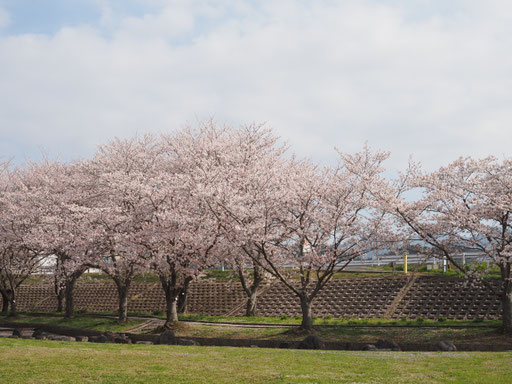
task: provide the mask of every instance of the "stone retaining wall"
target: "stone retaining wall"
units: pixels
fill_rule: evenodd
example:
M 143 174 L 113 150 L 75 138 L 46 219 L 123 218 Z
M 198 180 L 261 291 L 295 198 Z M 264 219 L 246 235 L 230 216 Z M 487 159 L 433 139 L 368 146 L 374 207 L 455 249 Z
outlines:
M 499 319 L 501 314 L 500 300 L 484 285 L 465 286 L 463 279 L 419 276 L 410 287 L 405 287 L 408 279 L 402 275 L 391 277 L 359 278 L 332 280 L 319 294 L 313 304 L 314 315 L 320 317 L 331 316 L 337 318 L 379 318 L 391 307 L 392 313 L 387 312 L 388 317 L 414 319 L 421 316 L 426 319 L 436 319 L 443 317 L 450 319 Z M 190 313 L 214 315 L 225 315 L 229 313 L 242 316 L 244 312 L 245 295 L 238 282 L 222 282 L 200 281 L 191 283 L 188 308 Z M 118 305 L 115 284 L 108 282 L 83 282 L 78 283 L 75 292 L 75 300 L 76 308 L 90 312 L 116 312 Z M 261 294 L 258 304 L 258 313 L 263 316 L 299 316 L 301 312 L 298 300 L 282 283 L 274 282 Z M 128 308 L 130 312 L 150 313 L 165 310 L 164 294 L 159 283 L 134 283 L 130 290 Z M 18 311 L 55 311 L 57 304 L 52 285 L 48 284 L 34 285 L 20 286 L 18 297 Z M 397 296 L 401 300 L 392 307 L 389 306 Z M 498 285 L 497 279 L 493 284 Z

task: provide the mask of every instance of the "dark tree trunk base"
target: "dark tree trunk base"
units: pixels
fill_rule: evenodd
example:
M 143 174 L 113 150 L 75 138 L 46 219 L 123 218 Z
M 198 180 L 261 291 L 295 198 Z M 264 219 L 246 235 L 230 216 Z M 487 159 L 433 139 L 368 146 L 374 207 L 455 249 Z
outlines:
M 130 283 L 124 283 L 116 281 L 117 288 L 118 292 L 119 301 L 118 314 L 118 318 L 117 322 L 120 324 L 125 324 L 128 320 L 127 311 L 128 313 L 128 298 Z
M 256 316 L 257 304 L 257 294 L 255 290 L 248 298 L 246 306 L 246 310 L 245 315 L 247 317 L 252 317 Z
M 74 301 L 73 296 L 77 278 L 72 278 L 66 282 L 65 295 L 65 316 L 66 318 L 70 318 L 74 316 Z
M 182 289 L 180 294 L 178 296 L 178 313 L 180 314 L 184 314 L 187 312 L 188 308 L 188 296 L 189 286 L 192 280 L 192 277 L 187 277 L 185 280 L 183 289 Z
M 241 265 L 238 266 L 238 275 L 243 289 L 247 295 L 247 299 L 245 315 L 247 317 L 253 317 L 257 315 L 257 304 L 258 294 L 259 288 L 264 279 L 263 274 L 260 267 L 255 263 L 253 263 L 253 278 L 250 287 L 244 274 L 243 266 Z
M 10 318 L 14 318 L 18 317 L 16 305 L 16 302 L 13 294 L 13 298 L 10 299 L 10 312 L 8 317 Z
M 306 297 L 300 297 L 301 306 L 302 314 L 302 322 L 299 328 L 305 331 L 310 332 L 313 330 L 313 322 L 311 306 L 311 301 Z
M 1 312 L 2 314 L 6 314 L 8 312 L 9 308 L 9 301 L 8 297 L 4 292 L 0 292 L 1 293 L 2 301 L 2 307 Z
M 508 292 L 503 296 L 502 301 L 503 314 L 502 323 L 502 333 L 506 335 L 512 335 L 512 292 Z
M 122 292 L 120 295 L 119 312 L 119 316 L 118 321 L 121 325 L 121 323 L 126 323 L 128 319 L 127 312 L 127 296 L 128 296 L 127 292 Z
M 177 323 L 179 321 L 177 307 L 177 299 L 176 294 L 168 294 L 170 295 L 166 295 L 166 325 L 169 324 Z
M 57 300 L 57 307 L 56 311 L 59 312 L 63 312 L 64 310 L 64 290 L 61 290 L 57 296 L 56 294 Z

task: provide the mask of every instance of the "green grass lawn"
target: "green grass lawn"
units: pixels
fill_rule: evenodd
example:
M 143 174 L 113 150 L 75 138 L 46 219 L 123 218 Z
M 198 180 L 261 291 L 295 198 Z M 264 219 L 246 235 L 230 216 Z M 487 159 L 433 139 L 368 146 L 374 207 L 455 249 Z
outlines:
M 414 320 L 407 320 L 406 318 L 398 319 L 385 319 L 373 318 L 353 319 L 333 318 L 329 316 L 325 318 L 313 318 L 314 325 L 338 325 L 371 326 L 454 326 L 476 326 L 497 327 L 501 325 L 501 320 L 481 320 L 477 321 L 471 320 L 453 320 L 442 318 L 435 320 L 425 320 L 421 318 Z M 215 316 L 195 314 L 180 315 L 180 320 L 189 321 L 225 322 L 240 323 L 276 324 L 289 325 L 296 325 L 301 324 L 301 316 L 293 317 L 284 316 L 278 317 L 257 317 L 223 316 Z
M 453 341 L 456 345 L 477 343 L 491 345 L 502 345 L 506 348 L 512 350 L 512 337 L 507 337 L 503 335 L 495 328 L 480 327 L 476 328 L 452 328 L 446 327 L 426 328 L 412 327 L 408 328 L 362 327 L 327 327 L 317 326 L 314 331 L 322 340 L 334 342 L 374 343 L 381 339 L 390 339 L 400 344 L 430 344 L 445 340 Z M 176 330 L 176 335 L 182 337 L 228 338 L 233 339 L 250 339 L 295 341 L 302 340 L 305 336 L 304 332 L 300 332 L 295 328 L 250 328 L 195 324 L 191 323 L 180 326 Z
M 247 348 L 125 345 L 24 340 L 19 339 L 0 339 L 0 383 L 24 383 L 217 383 L 437 383 L 509 383 L 512 376 L 512 353 L 440 353 L 313 351 Z
M 29 323 L 33 323 L 48 324 L 73 327 L 91 330 L 105 331 L 120 332 L 133 327 L 143 322 L 143 320 L 128 320 L 128 322 L 124 324 L 118 324 L 115 319 L 99 317 L 81 316 L 77 316 L 70 319 L 67 319 L 61 316 L 36 316 L 28 314 L 21 314 L 14 318 L 8 318 L 4 315 L 0 315 L 0 321 L 11 321 Z
M 373 343 L 381 339 L 391 339 L 398 343 L 433 343 L 443 340 L 450 340 L 457 344 L 481 343 L 490 345 L 497 344 L 512 348 L 512 338 L 501 335 L 496 327 L 499 323 L 495 322 L 480 322 L 478 327 L 458 328 L 452 328 L 438 322 L 430 322 L 440 326 L 427 328 L 417 326 L 407 327 L 383 327 L 381 323 L 405 325 L 411 322 L 396 322 L 367 319 L 361 320 L 342 320 L 335 326 L 323 326 L 324 321 L 318 321 L 315 326 L 315 333 L 325 341 L 342 342 Z M 294 341 L 302 339 L 306 336 L 295 327 L 263 328 L 214 325 L 205 325 L 198 323 L 182 323 L 176 330 L 177 336 L 186 337 L 281 340 Z M 131 319 L 127 324 L 117 324 L 116 318 L 95 317 L 91 315 L 78 315 L 71 319 L 66 319 L 59 315 L 38 316 L 25 313 L 13 320 L 0 315 L 0 321 L 13 321 L 28 323 L 40 323 L 74 327 L 78 328 L 103 331 L 123 332 L 143 322 L 143 319 Z M 181 318 L 188 319 L 217 321 L 248 322 L 255 323 L 280 324 L 301 323 L 298 319 L 225 317 L 201 316 L 188 315 Z M 476 325 L 471 322 L 448 322 L 448 324 L 467 325 Z

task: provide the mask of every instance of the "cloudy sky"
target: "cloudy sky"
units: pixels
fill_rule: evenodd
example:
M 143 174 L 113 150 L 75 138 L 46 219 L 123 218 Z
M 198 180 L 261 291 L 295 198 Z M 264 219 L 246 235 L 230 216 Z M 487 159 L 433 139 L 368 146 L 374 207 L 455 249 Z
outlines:
M 92 155 L 96 146 L 115 136 L 126 137 L 135 133 L 169 131 L 213 117 L 218 123 L 236 125 L 264 121 L 291 145 L 292 150 L 320 162 L 333 163 L 335 146 L 344 151 L 357 151 L 367 140 L 370 146 L 391 151 L 390 168 L 404 168 L 410 155 L 431 169 L 463 155 L 510 157 L 512 144 L 512 3 L 508 0 L 373 0 L 241 0 L 237 1 L 221 0 L 0 0 L 0 159 L 15 158 L 16 162 L 40 157 L 42 151 L 65 160 Z

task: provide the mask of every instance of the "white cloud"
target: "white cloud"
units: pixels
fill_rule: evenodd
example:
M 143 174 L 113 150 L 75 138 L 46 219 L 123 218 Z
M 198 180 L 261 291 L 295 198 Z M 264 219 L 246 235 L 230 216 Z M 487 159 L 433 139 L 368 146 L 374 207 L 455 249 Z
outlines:
M 0 37 L 0 137 L 7 142 L 23 143 L 22 148 L 44 147 L 65 157 L 91 154 L 94 146 L 116 135 L 125 136 L 135 132 L 169 130 L 213 116 L 219 121 L 235 124 L 266 121 L 291 143 L 294 151 L 328 163 L 335 158 L 334 146 L 351 151 L 359 149 L 366 140 L 373 146 L 393 151 L 392 167 L 403 167 L 411 153 L 430 168 L 462 156 L 509 155 L 512 142 L 512 25 L 510 18 L 512 7 L 508 2 L 459 2 L 454 10 L 445 13 L 431 11 L 423 17 L 410 18 L 413 5 L 399 7 L 392 2 L 305 2 L 274 0 L 252 5 L 249 1 L 235 7 L 226 2 L 216 9 L 210 1 L 183 2 L 165 2 L 157 13 L 122 19 L 107 39 L 100 30 L 85 27 L 61 29 L 55 36 L 21 36 Z
M 133 40 L 136 39 L 144 40 L 153 39 L 165 39 L 170 40 L 178 38 L 184 34 L 193 30 L 194 26 L 194 15 L 184 6 L 164 7 L 157 15 L 147 14 L 141 18 L 133 17 L 126 18 L 122 23 L 120 28 L 117 32 L 117 37 Z
M 6 28 L 10 24 L 11 20 L 10 15 L 4 8 L 0 7 L 0 29 Z

